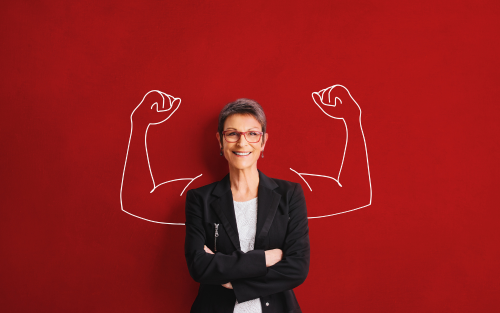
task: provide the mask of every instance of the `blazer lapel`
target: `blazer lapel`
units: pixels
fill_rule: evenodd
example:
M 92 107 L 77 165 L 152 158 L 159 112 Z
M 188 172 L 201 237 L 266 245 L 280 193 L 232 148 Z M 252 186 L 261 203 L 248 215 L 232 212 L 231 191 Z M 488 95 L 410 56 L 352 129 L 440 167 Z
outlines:
M 272 190 L 279 186 L 273 180 L 265 175 L 259 170 L 258 205 L 256 233 L 254 248 L 259 249 L 265 248 L 265 241 L 277 210 L 282 195 Z M 234 209 L 233 199 L 230 184 L 229 173 L 216 185 L 212 194 L 219 197 L 211 203 L 211 206 L 219 217 L 231 241 L 237 250 L 241 250 L 236 219 Z
M 265 239 L 267 236 L 277 210 L 282 195 L 272 190 L 279 186 L 274 181 L 265 175 L 259 170 L 258 204 L 257 223 L 256 234 L 254 248 L 257 249 L 265 249 Z
M 233 199 L 230 187 L 229 174 L 227 174 L 221 181 L 220 180 L 212 193 L 219 198 L 212 202 L 211 205 L 222 222 L 223 226 L 227 233 L 236 250 L 241 250 L 234 208 Z

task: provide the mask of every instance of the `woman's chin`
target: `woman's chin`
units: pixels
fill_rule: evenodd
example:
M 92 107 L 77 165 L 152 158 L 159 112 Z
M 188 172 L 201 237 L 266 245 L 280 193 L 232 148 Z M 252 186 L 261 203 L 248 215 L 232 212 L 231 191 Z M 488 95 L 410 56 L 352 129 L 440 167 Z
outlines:
M 238 170 L 243 170 L 252 168 L 255 164 L 256 166 L 256 161 L 254 162 L 249 161 L 251 160 L 241 160 L 243 161 L 234 162 L 230 162 L 230 167 L 231 167 Z

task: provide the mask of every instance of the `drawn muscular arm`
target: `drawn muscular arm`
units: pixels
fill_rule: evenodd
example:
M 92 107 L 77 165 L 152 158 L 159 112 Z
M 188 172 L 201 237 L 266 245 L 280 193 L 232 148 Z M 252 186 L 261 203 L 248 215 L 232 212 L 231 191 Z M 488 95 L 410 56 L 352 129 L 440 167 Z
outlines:
M 325 114 L 329 118 L 343 122 L 346 129 L 346 141 L 342 163 L 338 165 L 334 165 L 324 173 L 313 174 L 309 173 L 300 173 L 291 169 L 302 177 L 311 191 L 311 187 L 307 182 L 308 176 L 318 176 L 336 181 L 339 187 L 335 191 L 335 200 L 349 205 L 342 212 L 334 213 L 315 217 L 324 217 L 349 212 L 371 205 L 372 197 L 372 192 L 366 143 L 361 122 L 361 110 L 359 106 L 345 87 L 340 85 L 335 85 L 312 94 L 313 99 L 316 104 Z
M 167 205 L 165 194 L 159 191 L 168 188 L 175 188 L 178 193 L 182 194 L 189 183 L 199 176 L 191 178 L 174 178 L 168 181 L 159 183 L 155 181 L 154 174 L 150 165 L 147 144 L 147 134 L 149 129 L 168 120 L 179 107 L 181 102 L 181 98 L 176 98 L 160 91 L 154 90 L 146 94 L 139 105 L 134 110 L 131 115 L 131 130 L 125 163 L 123 173 L 120 194 L 121 207 L 123 211 L 133 216 L 152 222 L 164 224 L 177 224 L 182 225 L 185 223 L 176 223 L 162 222 L 148 218 L 146 210 L 153 211 L 155 206 L 163 206 L 158 209 L 165 210 Z M 166 186 L 159 189 L 156 188 L 163 185 Z

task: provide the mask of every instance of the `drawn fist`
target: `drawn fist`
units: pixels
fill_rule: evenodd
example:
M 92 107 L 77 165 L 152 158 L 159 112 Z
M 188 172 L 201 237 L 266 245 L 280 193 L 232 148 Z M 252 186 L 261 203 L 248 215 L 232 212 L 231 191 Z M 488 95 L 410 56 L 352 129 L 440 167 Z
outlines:
M 361 109 L 345 87 L 341 85 L 335 85 L 314 93 L 313 91 L 312 96 L 314 101 L 319 108 L 329 117 L 337 119 L 359 119 L 361 113 Z
M 140 104 L 136 107 L 132 113 L 131 118 L 133 122 L 156 125 L 166 121 L 179 107 L 181 102 L 181 98 L 176 98 L 163 92 L 157 90 L 153 90 L 146 93 Z

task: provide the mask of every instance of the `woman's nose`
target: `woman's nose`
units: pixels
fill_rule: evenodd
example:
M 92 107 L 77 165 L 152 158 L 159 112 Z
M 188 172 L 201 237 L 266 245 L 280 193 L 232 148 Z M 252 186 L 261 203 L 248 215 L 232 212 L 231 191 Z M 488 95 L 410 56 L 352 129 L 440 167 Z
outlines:
M 240 137 L 237 142 L 238 145 L 243 146 L 244 146 L 248 144 L 248 142 L 243 134 L 241 135 L 240 136 Z

